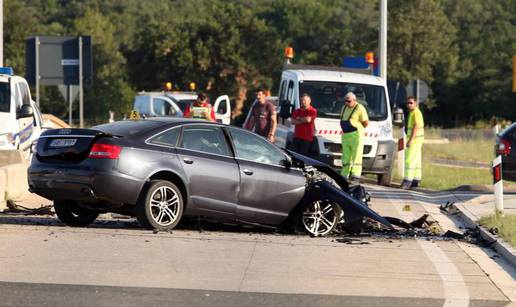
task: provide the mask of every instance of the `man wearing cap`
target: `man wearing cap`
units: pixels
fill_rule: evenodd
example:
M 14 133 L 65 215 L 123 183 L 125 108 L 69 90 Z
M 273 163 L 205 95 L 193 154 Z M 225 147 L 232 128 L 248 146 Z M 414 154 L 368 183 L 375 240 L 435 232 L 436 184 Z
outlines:
M 424 137 L 424 122 L 422 114 L 418 106 L 417 99 L 413 96 L 409 96 L 407 99 L 407 107 L 409 112 L 406 129 L 407 129 L 407 138 L 405 156 L 405 168 L 404 179 L 402 183 L 402 189 L 409 189 L 414 187 L 418 187 L 422 176 L 421 162 L 422 158 L 422 148 Z
M 349 91 L 344 97 L 345 99 L 345 104 L 341 111 L 340 117 L 341 121 L 342 137 L 342 168 L 341 173 L 343 177 L 356 181 L 360 179 L 362 171 L 362 160 L 363 150 L 364 130 L 368 125 L 368 115 L 365 107 L 357 102 L 355 94 Z
M 199 93 L 196 101 L 192 104 L 187 106 L 184 113 L 183 117 L 187 118 L 202 119 L 210 121 L 215 122 L 215 113 L 212 106 L 208 102 L 207 95 L 203 93 Z
M 301 107 L 295 110 L 292 114 L 291 123 L 295 125 L 293 142 L 292 144 L 293 148 L 292 149 L 296 152 L 309 157 L 313 141 L 315 132 L 315 119 L 317 116 L 317 110 L 311 106 L 311 97 L 305 93 L 301 95 Z

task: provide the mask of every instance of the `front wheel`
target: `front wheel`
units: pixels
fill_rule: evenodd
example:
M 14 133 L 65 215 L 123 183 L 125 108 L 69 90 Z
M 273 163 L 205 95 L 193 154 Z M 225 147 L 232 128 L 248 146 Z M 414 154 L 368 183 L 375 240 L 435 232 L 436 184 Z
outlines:
M 97 212 L 83 208 L 78 205 L 74 202 L 70 201 L 54 201 L 54 209 L 56 214 L 60 221 L 69 226 L 76 227 L 83 227 L 89 225 L 95 221 L 99 214 Z
M 136 206 L 136 215 L 137 219 L 142 226 L 149 229 L 170 230 L 177 226 L 183 214 L 184 207 L 183 200 L 180 189 L 174 184 L 168 181 L 162 180 L 155 180 L 150 182 L 150 184 L 144 197 L 140 200 Z
M 318 200 L 310 203 L 305 208 L 301 216 L 301 221 L 305 231 L 306 231 L 313 236 L 323 236 L 332 232 L 338 224 L 342 214 L 342 210 L 339 205 L 330 202 Z

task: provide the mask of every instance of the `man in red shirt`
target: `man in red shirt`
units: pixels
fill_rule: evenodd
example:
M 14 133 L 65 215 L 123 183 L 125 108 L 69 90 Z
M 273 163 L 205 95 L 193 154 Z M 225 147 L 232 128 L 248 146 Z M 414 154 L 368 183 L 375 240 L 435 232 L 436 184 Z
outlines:
M 207 95 L 203 93 L 199 93 L 197 99 L 193 104 L 186 107 L 184 112 L 183 117 L 187 118 L 202 119 L 214 122 L 216 121 L 215 117 L 215 113 L 213 107 L 208 102 Z
M 317 110 L 311 106 L 311 99 L 308 94 L 304 93 L 301 97 L 301 107 L 295 110 L 292 114 L 291 121 L 295 126 L 293 143 L 292 144 L 293 151 L 309 157 L 314 138 L 315 130 L 315 120 L 317 116 Z

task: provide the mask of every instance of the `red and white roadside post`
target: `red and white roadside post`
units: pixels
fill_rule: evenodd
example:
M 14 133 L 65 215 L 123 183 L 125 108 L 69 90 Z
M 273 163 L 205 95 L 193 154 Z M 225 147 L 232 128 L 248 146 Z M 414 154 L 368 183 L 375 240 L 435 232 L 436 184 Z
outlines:
M 503 214 L 504 207 L 503 202 L 503 191 L 502 168 L 502 159 L 500 155 L 498 155 L 493 161 L 493 182 L 494 186 L 495 206 L 495 212 Z

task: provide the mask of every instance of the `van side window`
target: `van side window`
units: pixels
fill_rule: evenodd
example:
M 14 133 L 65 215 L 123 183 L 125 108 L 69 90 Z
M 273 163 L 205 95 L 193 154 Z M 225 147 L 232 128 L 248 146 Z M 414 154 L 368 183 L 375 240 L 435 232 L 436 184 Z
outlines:
M 290 103 L 294 103 L 293 99 L 294 87 L 294 83 L 293 81 L 289 81 L 287 93 L 287 99 Z
M 19 83 L 20 90 L 21 94 L 22 102 L 24 105 L 30 105 L 30 92 L 28 86 L 24 83 Z
M 280 102 L 286 100 L 286 98 L 287 80 L 285 80 L 281 83 L 279 93 L 279 100 Z
M 19 109 L 21 107 L 22 103 L 22 96 L 20 91 L 20 87 L 19 85 L 15 85 L 15 105 L 16 109 Z

